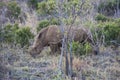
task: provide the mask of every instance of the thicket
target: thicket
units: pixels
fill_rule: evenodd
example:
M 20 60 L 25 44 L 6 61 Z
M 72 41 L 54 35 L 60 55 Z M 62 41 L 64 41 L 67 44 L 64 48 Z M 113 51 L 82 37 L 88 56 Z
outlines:
M 38 10 L 39 14 L 43 15 L 50 14 L 54 14 L 56 10 L 55 11 L 56 7 L 56 3 L 55 0 L 44 0 L 46 1 L 39 2 L 38 5 Z
M 113 16 L 117 10 L 118 9 L 120 9 L 120 1 L 118 0 L 104 0 L 106 1 L 101 1 L 101 2 L 98 7 L 98 12 L 107 16 Z
M 29 40 L 33 38 L 33 34 L 31 32 L 29 27 L 19 28 L 18 24 L 14 24 L 14 25 L 9 24 L 7 25 L 3 28 L 1 30 L 0 34 L 0 38 L 2 38 L 2 40 L 1 41 L 6 43 L 15 44 L 20 44 L 21 46 L 22 47 L 30 45 L 29 44 Z
M 4 13 L 1 15 L 5 15 L 6 18 L 9 19 L 10 22 L 15 23 L 16 20 L 18 20 L 21 13 L 21 9 L 19 5 L 18 5 L 16 1 L 12 1 L 6 2 L 6 3 L 1 1 L 0 4 L 0 8 L 1 10 L 2 8 L 1 13 Z
M 85 44 L 77 42 L 74 42 L 73 40 L 72 45 L 72 52 L 73 52 L 75 56 L 79 57 L 80 56 L 87 55 L 92 52 L 92 47 L 90 43 L 86 42 Z M 70 43 L 68 47 L 70 48 Z
M 102 14 L 97 14 L 95 18 L 96 21 L 99 21 L 104 22 L 112 20 L 112 18 L 110 18 Z
M 17 32 L 14 34 L 16 34 L 15 39 L 16 39 L 16 43 L 21 45 L 21 47 L 28 46 L 29 46 L 29 43 L 30 39 L 31 39 L 35 36 L 30 32 L 30 28 L 28 27 L 23 27 L 25 28 L 21 28 L 15 31 Z
M 109 45 L 113 43 L 120 44 L 120 19 L 116 19 L 104 16 L 105 15 L 100 14 L 98 15 L 97 15 L 95 19 L 96 19 L 97 23 L 96 26 L 96 30 L 94 30 L 94 35 L 93 33 L 94 37 L 95 39 L 96 37 L 95 41 L 96 39 L 100 40 L 102 40 L 98 42 L 105 41 L 103 42 L 107 45 Z
M 14 1 L 11 1 L 6 4 L 7 8 L 7 11 L 6 18 L 7 16 L 10 20 L 15 21 L 15 19 L 18 19 L 20 14 L 21 14 L 21 9 L 18 4 Z
M 28 0 L 28 6 L 34 9 L 37 9 L 38 7 L 38 0 Z

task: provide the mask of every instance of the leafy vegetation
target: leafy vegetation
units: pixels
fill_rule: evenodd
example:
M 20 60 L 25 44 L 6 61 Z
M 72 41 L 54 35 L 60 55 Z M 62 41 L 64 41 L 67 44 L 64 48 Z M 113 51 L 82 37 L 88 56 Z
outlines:
M 55 10 L 56 7 L 55 0 L 46 0 L 48 1 L 43 1 L 38 3 L 38 12 L 43 15 L 46 14 L 53 14 Z
M 37 32 L 41 30 L 43 28 L 48 26 L 49 25 L 49 21 L 47 20 L 42 20 L 41 22 L 40 20 L 39 26 L 37 28 Z
M 38 5 L 38 0 L 29 0 L 28 2 L 28 6 L 34 9 L 37 9 Z
M 28 27 L 23 28 L 19 28 L 18 24 L 13 25 L 7 24 L 9 25 L 6 25 L 1 33 L 1 34 L 0 38 L 1 37 L 4 39 L 1 41 L 8 43 L 16 43 L 21 45 L 22 47 L 26 45 L 29 45 L 29 40 L 33 38 L 33 34 L 30 32 L 30 28 Z
M 10 1 L 7 5 L 8 10 L 7 11 L 7 15 L 5 16 L 9 17 L 10 20 L 17 19 L 18 19 L 19 16 L 21 12 L 21 9 L 15 1 Z
M 26 44 L 28 47 L 29 43 L 29 40 L 33 38 L 33 34 L 30 32 L 30 28 L 28 27 L 23 27 L 25 28 L 21 28 L 17 30 L 16 31 L 16 37 L 15 35 L 16 39 L 16 43 L 20 44 L 23 48 Z
M 120 39 L 119 33 L 120 35 L 120 31 L 119 18 L 118 20 L 116 19 L 111 19 L 110 21 L 102 22 L 98 22 L 96 27 L 97 29 L 96 28 L 95 33 L 93 30 L 94 34 L 94 39 L 96 37 L 95 41 L 96 39 L 101 40 L 101 37 L 102 39 L 107 45 L 111 43 L 112 41 L 116 41 L 114 42 L 119 43 Z
M 15 39 L 15 34 L 17 29 L 19 29 L 18 24 L 12 25 L 9 24 L 5 26 L 3 30 L 5 31 L 1 34 L 4 34 L 2 36 L 4 37 L 4 41 L 8 43 L 14 43 Z
M 95 20 L 105 22 L 105 21 L 109 21 L 111 19 L 107 17 L 102 14 L 98 14 L 95 18 Z
M 79 56 L 85 55 L 89 54 L 92 50 L 92 48 L 90 44 L 91 43 L 86 42 L 88 43 L 82 44 L 84 43 L 74 42 L 73 40 L 72 45 L 72 50 L 74 54 L 74 55 Z
M 113 16 L 114 15 L 116 10 L 117 10 L 117 5 L 119 9 L 120 7 L 120 1 L 114 0 L 104 0 L 106 1 L 102 1 L 99 5 L 98 8 L 98 12 L 108 16 Z
M 6 5 L 5 4 L 4 2 L 0 2 L 0 8 L 1 8 Z

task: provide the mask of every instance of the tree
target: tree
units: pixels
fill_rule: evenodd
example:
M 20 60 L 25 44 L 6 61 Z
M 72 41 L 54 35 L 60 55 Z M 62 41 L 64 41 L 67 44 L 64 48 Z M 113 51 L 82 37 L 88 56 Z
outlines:
M 73 34 L 69 34 L 72 33 L 73 32 L 69 32 L 73 25 L 75 25 L 78 19 L 80 20 L 81 16 L 84 18 L 84 16 L 88 14 L 90 11 L 90 10 L 92 7 L 89 1 L 90 0 L 68 0 L 70 1 L 66 0 L 66 1 L 61 0 L 57 0 L 57 11 L 55 12 L 59 13 L 57 15 L 57 19 L 58 17 L 61 23 L 61 27 L 60 25 L 61 32 L 65 33 L 64 34 L 64 37 L 62 43 L 62 48 L 60 61 L 59 68 L 62 64 L 62 58 L 63 54 L 65 55 L 66 63 L 66 74 L 71 77 L 72 77 L 73 74 L 72 69 L 72 57 L 73 59 L 72 54 L 72 43 L 74 35 Z M 68 25 L 70 26 L 67 32 L 68 34 L 72 35 L 72 37 L 71 37 L 69 41 L 68 39 L 68 35 L 66 35 L 66 33 L 64 29 L 64 25 L 65 26 Z M 70 42 L 70 48 L 68 49 L 67 45 L 69 44 Z M 65 23 L 65 19 L 67 22 L 68 23 Z M 70 55 L 69 57 L 67 56 Z M 71 61 L 68 61 L 69 60 Z
M 66 72 L 65 72 L 68 76 L 72 77 L 73 73 L 72 72 L 72 43 L 74 35 L 70 33 L 72 33 L 73 32 L 69 32 L 73 25 L 76 25 L 77 20 L 81 20 L 81 16 L 83 19 L 85 15 L 86 16 L 90 11 L 90 10 L 92 7 L 89 1 L 90 0 L 51 0 L 47 1 L 44 1 L 38 4 L 38 12 L 40 12 L 40 15 L 43 16 L 47 16 L 48 19 L 48 17 L 50 18 L 52 17 L 53 19 L 53 17 L 58 19 L 60 23 L 60 30 L 64 35 L 63 39 L 62 40 L 62 44 L 61 55 L 59 65 L 59 70 L 62 71 L 61 65 L 62 67 L 62 59 L 63 55 L 65 55 L 66 63 Z M 65 29 L 64 29 L 66 25 L 69 26 L 68 32 L 67 30 L 65 33 Z M 69 34 L 73 36 L 69 39 L 71 40 L 68 40 L 68 35 L 65 34 Z M 70 42 L 70 47 L 68 50 L 68 45 Z M 70 57 L 67 56 L 70 55 Z

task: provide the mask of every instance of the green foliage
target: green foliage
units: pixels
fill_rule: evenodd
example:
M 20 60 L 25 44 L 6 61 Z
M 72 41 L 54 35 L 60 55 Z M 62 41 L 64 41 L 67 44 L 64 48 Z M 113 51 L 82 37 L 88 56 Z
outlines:
M 0 8 L 1 8 L 6 5 L 5 4 L 4 2 L 0 2 Z
M 87 55 L 88 54 L 92 51 L 92 47 L 91 46 L 89 42 L 88 44 L 88 42 L 84 44 L 78 42 L 74 42 L 73 40 L 72 45 L 72 49 L 73 53 L 77 56 Z
M 29 40 L 33 38 L 33 34 L 30 32 L 30 28 L 29 27 L 19 28 L 18 24 L 11 25 L 9 24 L 5 26 L 4 29 L 3 28 L 1 34 L 0 32 L 1 36 L 0 37 L 3 38 L 3 42 L 8 43 L 10 43 L 15 44 L 13 43 L 18 44 L 20 44 L 22 48 L 23 47 L 27 45 L 28 47 L 29 43 Z
M 43 2 L 38 3 L 38 12 L 41 14 L 46 14 L 47 12 L 47 6 L 45 1 L 41 1 Z
M 38 3 L 38 12 L 43 15 L 46 14 L 50 14 L 54 13 L 56 7 L 55 0 L 46 0 L 48 1 L 43 1 Z
M 32 9 L 37 9 L 38 5 L 38 0 L 29 0 L 28 2 L 28 6 L 34 8 Z
M 109 42 L 109 41 L 116 40 L 117 40 L 120 34 L 120 25 L 116 24 L 118 23 L 112 22 L 109 22 L 105 23 L 103 34 L 105 35 L 105 40 Z
M 18 24 L 12 25 L 9 24 L 5 26 L 3 30 L 4 30 L 4 33 L 2 33 L 3 35 L 2 36 L 4 37 L 4 41 L 8 43 L 13 43 L 15 40 L 15 33 L 18 28 L 19 30 Z
M 17 19 L 19 16 L 21 12 L 21 9 L 15 1 L 10 1 L 9 3 L 8 1 L 7 8 L 8 8 L 7 13 L 7 17 L 9 17 L 11 19 Z
M 17 30 L 16 31 L 16 43 L 20 44 L 22 47 L 26 45 L 28 46 L 29 44 L 29 40 L 33 38 L 33 34 L 30 32 L 30 28 L 28 27 L 23 27 L 25 28 L 21 28 Z
M 81 2 L 82 1 L 76 0 L 71 0 L 68 2 L 63 4 L 64 7 L 63 8 L 66 14 L 67 13 L 69 15 L 71 15 L 71 12 L 73 11 L 73 7 L 76 11 L 77 13 L 79 10 L 79 6 Z
M 111 19 L 107 17 L 102 14 L 98 14 L 95 18 L 95 20 L 105 22 L 105 21 L 109 21 Z
M 60 21 L 54 18 L 53 18 L 49 20 L 44 20 L 40 21 L 39 26 L 37 28 L 37 32 L 41 30 L 41 29 L 50 25 L 59 25 L 60 23 L 58 22 Z
M 49 24 L 52 25 L 60 25 L 60 24 L 59 20 L 55 18 L 51 18 L 49 21 Z
M 97 27 L 98 30 L 95 32 L 94 36 L 98 36 L 96 37 L 99 38 L 100 41 L 101 36 L 104 36 L 105 37 L 104 41 L 108 44 L 110 44 L 111 40 L 112 41 L 120 42 L 120 29 L 119 20 L 115 20 L 115 21 L 104 22 L 103 24 L 103 22 L 98 24 Z
M 37 28 L 37 32 L 41 30 L 43 28 L 48 26 L 49 25 L 49 21 L 47 20 L 42 20 L 41 22 L 40 20 L 39 26 Z
M 41 16 L 43 17 L 44 16 L 50 19 L 52 17 L 58 17 L 59 21 L 61 21 L 61 23 L 63 23 L 67 25 L 72 24 L 72 22 L 76 21 L 75 18 L 75 16 L 82 16 L 88 13 L 91 7 L 91 4 L 88 3 L 91 1 L 87 0 L 84 1 L 80 0 L 71 0 L 67 1 L 63 0 L 64 1 L 49 0 L 44 0 L 38 3 L 38 11 L 40 15 Z
M 64 80 L 62 79 L 62 75 L 61 71 L 57 71 L 59 72 L 54 76 L 53 75 L 53 79 L 51 80 Z
M 98 8 L 98 12 L 108 16 L 110 16 L 114 15 L 115 11 L 116 9 L 117 11 L 117 3 L 119 6 L 118 7 L 120 8 L 120 1 L 117 2 L 117 0 L 105 0 L 107 1 L 103 1 L 99 4 Z M 118 2 L 119 2 L 119 3 L 118 4 Z

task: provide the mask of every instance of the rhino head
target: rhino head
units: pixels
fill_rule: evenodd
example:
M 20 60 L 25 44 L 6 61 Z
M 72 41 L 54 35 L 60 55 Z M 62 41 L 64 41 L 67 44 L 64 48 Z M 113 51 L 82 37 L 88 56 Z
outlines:
M 28 50 L 30 54 L 32 57 L 36 57 L 37 55 L 41 53 L 41 52 L 45 46 L 46 44 L 47 46 L 47 43 L 45 39 L 45 34 L 47 30 L 47 28 L 45 28 L 41 30 L 35 38 L 35 40 L 32 46 L 30 46 L 29 50 Z

